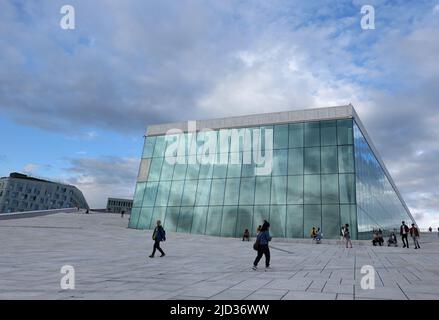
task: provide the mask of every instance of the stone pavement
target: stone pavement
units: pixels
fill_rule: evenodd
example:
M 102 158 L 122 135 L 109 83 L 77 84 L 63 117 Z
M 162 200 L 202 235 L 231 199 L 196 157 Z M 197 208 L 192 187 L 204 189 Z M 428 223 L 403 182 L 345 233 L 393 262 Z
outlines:
M 363 246 L 346 249 L 336 245 L 273 242 L 271 249 L 273 269 L 265 272 L 263 267 L 264 257 L 257 272 L 250 269 L 255 255 L 251 242 L 242 242 L 238 239 L 219 238 L 204 236 L 169 233 L 163 247 L 167 254 L 165 258 L 147 258 L 152 248 L 151 231 L 132 230 L 127 228 L 127 218 L 109 214 L 93 214 L 61 213 L 53 215 L 24 219 L 0 221 L 0 299 L 265 299 L 439 299 L 439 241 L 436 233 L 423 235 L 420 250 L 398 248 Z M 75 268 L 76 290 L 61 290 L 60 285 L 61 275 L 60 270 L 63 265 L 71 265 Z M 360 270 L 363 265 L 372 265 L 375 269 L 375 290 L 363 290 L 360 286 L 361 275 Z

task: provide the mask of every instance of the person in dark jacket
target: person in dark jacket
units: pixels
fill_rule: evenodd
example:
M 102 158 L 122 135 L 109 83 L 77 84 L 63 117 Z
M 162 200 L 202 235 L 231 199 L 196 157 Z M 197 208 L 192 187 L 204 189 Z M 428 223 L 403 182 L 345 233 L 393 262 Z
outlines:
M 407 247 L 408 249 L 409 247 L 408 238 L 409 228 L 405 223 L 405 221 L 402 221 L 402 223 L 400 227 L 400 233 L 402 240 L 403 244 L 403 248 Z
M 257 236 L 257 240 L 259 243 L 257 252 L 257 256 L 253 264 L 253 270 L 257 270 L 257 266 L 259 262 L 263 255 L 265 255 L 265 261 L 266 269 L 270 269 L 270 252 L 268 244 L 269 241 L 271 241 L 271 237 L 269 231 L 270 223 L 269 225 L 268 221 L 264 220 L 264 222 L 258 235 Z
M 161 222 L 160 220 L 157 221 L 157 225 L 155 228 L 153 232 L 152 238 L 154 241 L 153 251 L 151 255 L 148 257 L 153 258 L 157 249 L 158 250 L 161 254 L 160 258 L 161 257 L 165 256 L 165 255 L 164 251 L 160 248 L 160 242 L 162 241 L 166 241 L 166 237 L 164 228 L 162 227 Z
M 420 233 L 419 230 L 414 223 L 412 223 L 412 227 L 410 229 L 410 234 L 413 240 L 415 247 L 415 249 L 420 249 L 419 240 Z

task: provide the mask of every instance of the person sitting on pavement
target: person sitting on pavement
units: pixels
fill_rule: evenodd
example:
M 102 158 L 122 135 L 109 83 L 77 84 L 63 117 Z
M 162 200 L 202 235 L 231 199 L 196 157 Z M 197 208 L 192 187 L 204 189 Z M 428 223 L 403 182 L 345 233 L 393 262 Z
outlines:
M 392 232 L 388 240 L 388 246 L 393 246 L 397 247 L 398 246 L 397 242 L 397 238 L 395 234 L 395 233 Z
M 320 228 L 318 228 L 316 234 L 315 241 L 316 239 L 316 244 L 320 244 L 323 236 L 321 232 Z
M 250 241 L 250 234 L 248 229 L 245 229 L 243 236 L 242 241 Z

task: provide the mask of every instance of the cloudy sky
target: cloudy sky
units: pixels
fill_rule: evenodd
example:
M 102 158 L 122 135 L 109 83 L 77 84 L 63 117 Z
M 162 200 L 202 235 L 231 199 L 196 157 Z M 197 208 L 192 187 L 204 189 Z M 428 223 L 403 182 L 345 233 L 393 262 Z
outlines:
M 73 0 L 22 1 L 0 0 L 0 176 L 13 171 L 22 171 L 75 184 L 82 190 L 92 207 L 103 207 L 108 196 L 132 197 L 143 141 L 143 134 L 148 124 L 254 113 L 330 106 L 352 103 L 358 112 L 408 205 L 422 227 L 439 226 L 439 28 L 439 0 L 425 1 L 308 1 L 260 0 L 244 1 L 172 0 L 77 1 Z M 75 7 L 75 30 L 60 29 L 60 9 L 65 3 Z M 375 30 L 363 30 L 360 25 L 362 5 L 372 5 L 375 9 Z

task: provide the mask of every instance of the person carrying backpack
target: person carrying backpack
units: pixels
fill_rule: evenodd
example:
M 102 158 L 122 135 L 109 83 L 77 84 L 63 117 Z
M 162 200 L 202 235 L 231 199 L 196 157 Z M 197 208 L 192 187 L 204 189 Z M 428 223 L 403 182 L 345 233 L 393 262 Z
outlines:
M 160 258 L 165 256 L 165 255 L 164 251 L 160 248 L 160 242 L 162 241 L 166 241 L 166 237 L 164 228 L 162 227 L 161 222 L 160 220 L 157 220 L 157 225 L 154 230 L 153 232 L 152 239 L 154 240 L 153 251 L 151 255 L 148 257 L 153 258 L 157 249 L 161 254 Z
M 271 241 L 271 237 L 269 231 L 270 224 L 265 220 L 258 235 L 256 241 L 254 245 L 254 249 L 257 250 L 257 256 L 255 260 L 254 261 L 252 269 L 257 271 L 257 266 L 259 262 L 262 257 L 262 255 L 265 255 L 265 261 L 266 269 L 270 269 L 270 252 L 268 244 L 269 241 Z

